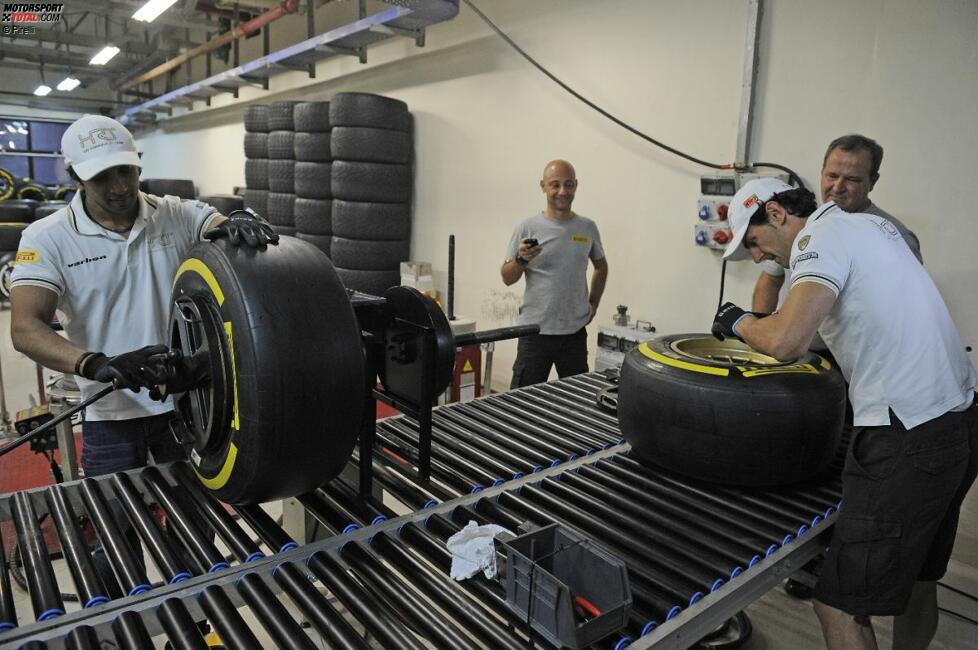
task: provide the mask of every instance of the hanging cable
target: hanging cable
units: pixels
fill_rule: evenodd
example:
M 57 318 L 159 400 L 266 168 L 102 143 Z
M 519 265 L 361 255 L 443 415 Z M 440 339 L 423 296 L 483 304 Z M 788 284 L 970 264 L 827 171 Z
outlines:
M 574 97 L 606 118 L 635 135 L 660 148 L 684 159 L 703 166 L 720 170 L 735 170 L 740 171 L 757 167 L 768 167 L 778 169 L 787 172 L 791 181 L 801 187 L 805 187 L 799 175 L 785 166 L 771 163 L 747 163 L 740 165 L 733 163 L 724 164 L 711 162 L 693 156 L 661 142 L 644 133 L 608 112 L 576 91 L 538 62 L 526 52 L 495 24 L 470 0 L 462 0 L 470 9 L 511 47 L 539 71 Z

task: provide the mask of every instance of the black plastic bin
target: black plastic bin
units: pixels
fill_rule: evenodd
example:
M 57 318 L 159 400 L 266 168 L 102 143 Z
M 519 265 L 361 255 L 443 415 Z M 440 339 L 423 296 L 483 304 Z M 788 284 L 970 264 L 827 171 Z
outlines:
M 593 545 L 590 541 L 557 524 L 552 524 L 502 542 L 507 551 L 506 600 L 509 607 L 519 616 L 530 623 L 533 629 L 555 646 L 577 649 L 585 647 L 626 626 L 632 601 L 626 566 L 622 560 Z M 573 600 L 575 596 L 584 598 L 596 607 L 600 614 L 586 621 L 575 613 Z

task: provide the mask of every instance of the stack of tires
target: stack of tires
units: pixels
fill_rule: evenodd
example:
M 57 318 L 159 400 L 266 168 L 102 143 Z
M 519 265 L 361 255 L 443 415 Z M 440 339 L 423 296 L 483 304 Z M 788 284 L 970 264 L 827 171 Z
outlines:
M 9 300 L 9 277 L 14 265 L 21 235 L 25 227 L 36 219 L 36 211 L 41 204 L 34 200 L 27 199 L 23 200 L 10 200 L 0 201 L 0 299 Z
M 269 127 L 268 140 L 268 203 L 266 216 L 279 234 L 295 235 L 294 212 L 295 197 L 294 180 L 295 163 L 294 152 L 294 108 L 297 103 L 291 100 L 271 103 L 268 108 L 268 123 Z
M 399 284 L 399 262 L 409 259 L 411 223 L 410 199 L 413 184 L 412 153 L 413 149 L 412 118 L 405 103 L 391 98 L 365 93 L 340 93 L 330 101 L 329 120 L 331 126 L 330 149 L 333 161 L 331 170 L 332 222 L 331 256 L 340 278 L 349 289 L 380 295 L 388 288 Z
M 244 195 L 244 207 L 251 209 L 267 219 L 268 197 L 268 139 L 269 135 L 268 110 L 268 105 L 254 105 L 246 107 L 244 117 L 245 134 L 244 139 L 246 188 Z
M 330 256 L 332 195 L 331 190 L 331 167 L 329 102 L 303 102 L 296 105 L 293 114 L 295 131 L 294 140 L 294 156 L 295 160 L 294 183 L 296 197 L 294 207 L 294 223 L 297 237 L 309 241 Z

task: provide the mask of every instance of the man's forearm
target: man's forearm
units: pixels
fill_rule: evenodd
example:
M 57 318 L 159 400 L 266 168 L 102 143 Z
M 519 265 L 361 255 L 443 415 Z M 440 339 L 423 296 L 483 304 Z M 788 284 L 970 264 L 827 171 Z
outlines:
M 784 282 L 784 276 L 775 276 L 763 271 L 762 270 L 756 282 L 752 298 L 752 306 L 750 310 L 761 313 L 773 313 L 777 307 L 779 291 Z
M 506 261 L 501 268 L 501 275 L 505 285 L 509 286 L 517 282 L 522 276 L 525 268 L 517 262 L 516 262 L 515 258 Z
M 595 269 L 592 274 L 590 285 L 589 298 L 589 302 L 593 309 L 597 309 L 604 291 L 607 279 L 608 271 L 607 267 L 600 269 Z
M 11 336 L 14 348 L 42 366 L 58 372 L 74 373 L 76 361 L 87 351 L 76 346 L 53 330 L 49 325 L 40 321 L 28 325 L 11 326 Z

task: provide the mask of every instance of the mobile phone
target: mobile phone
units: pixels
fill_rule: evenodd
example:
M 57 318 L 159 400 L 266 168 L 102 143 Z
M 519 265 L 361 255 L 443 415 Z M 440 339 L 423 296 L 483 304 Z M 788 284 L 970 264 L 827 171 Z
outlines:
M 539 245 L 538 239 L 534 238 L 525 238 L 524 243 L 528 249 Z

